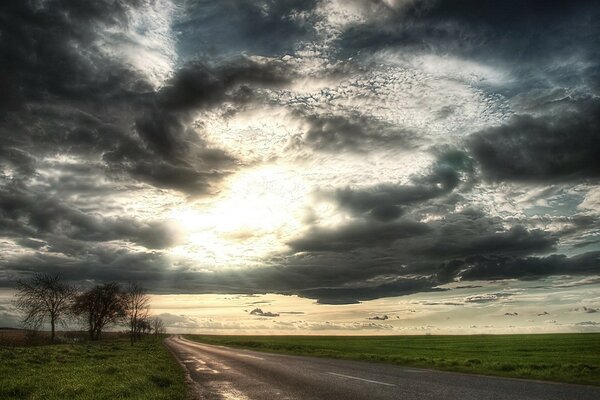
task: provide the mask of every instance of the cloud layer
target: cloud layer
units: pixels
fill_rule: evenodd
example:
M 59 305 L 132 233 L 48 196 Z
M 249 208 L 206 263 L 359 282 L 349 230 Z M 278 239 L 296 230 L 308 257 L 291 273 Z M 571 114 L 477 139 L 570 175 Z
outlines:
M 439 285 L 468 280 L 538 279 L 552 275 L 593 275 L 599 273 L 600 81 L 599 25 L 600 8 L 596 2 L 449 1 L 441 0 L 387 1 L 302 1 L 206 2 L 107 0 L 84 6 L 72 0 L 24 1 L 0 5 L 0 136 L 0 286 L 12 287 L 17 279 L 39 271 L 58 273 L 77 283 L 138 280 L 157 293 L 292 293 L 326 304 L 345 304 L 391 296 L 440 291 Z M 188 323 L 171 313 L 173 324 Z

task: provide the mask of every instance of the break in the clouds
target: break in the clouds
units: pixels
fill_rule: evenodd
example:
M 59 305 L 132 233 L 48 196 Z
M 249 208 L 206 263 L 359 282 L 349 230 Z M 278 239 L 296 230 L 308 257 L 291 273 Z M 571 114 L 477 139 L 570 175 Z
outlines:
M 4 1 L 0 9 L 0 286 L 11 288 L 16 280 L 37 272 L 59 273 L 76 283 L 135 280 L 161 294 L 277 293 L 311 299 L 322 305 L 353 304 L 404 295 L 452 297 L 453 281 L 537 281 L 567 276 L 585 280 L 600 274 L 600 55 L 598 47 L 600 8 L 596 2 L 532 1 L 358 0 L 280 1 L 102 0 L 90 4 L 69 0 Z M 168 316 L 173 323 L 192 327 L 191 320 L 170 310 Z M 515 307 L 500 315 L 522 315 Z

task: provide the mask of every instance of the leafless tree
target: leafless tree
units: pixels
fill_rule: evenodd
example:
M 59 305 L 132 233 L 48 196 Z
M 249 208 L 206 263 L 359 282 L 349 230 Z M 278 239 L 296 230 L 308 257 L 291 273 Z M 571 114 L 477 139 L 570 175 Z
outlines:
M 157 337 L 166 333 L 166 329 L 164 324 L 162 320 L 158 317 L 155 317 L 150 320 L 153 334 Z
M 144 335 L 148 335 L 152 330 L 152 327 L 151 322 L 149 318 L 142 318 L 137 321 L 136 328 L 135 336 L 139 341 Z
M 135 341 L 139 339 L 141 329 L 143 325 L 141 322 L 146 320 L 148 316 L 150 299 L 145 289 L 136 283 L 130 283 L 125 293 L 125 311 L 130 331 L 130 337 L 131 345 L 133 345 Z
M 25 314 L 22 321 L 25 326 L 32 329 L 39 329 L 47 320 L 50 324 L 51 328 L 51 342 L 55 342 L 55 330 L 57 324 L 66 324 L 66 317 L 69 315 L 74 298 L 77 292 L 74 287 L 62 281 L 59 275 L 36 274 L 30 280 L 21 280 L 17 281 L 16 304 L 17 308 Z
M 85 292 L 78 295 L 75 300 L 73 306 L 73 314 L 83 319 L 87 325 L 90 340 L 98 340 L 103 330 L 107 325 L 119 322 L 125 317 L 125 296 L 122 292 L 118 283 L 112 282 L 101 285 L 97 285 Z

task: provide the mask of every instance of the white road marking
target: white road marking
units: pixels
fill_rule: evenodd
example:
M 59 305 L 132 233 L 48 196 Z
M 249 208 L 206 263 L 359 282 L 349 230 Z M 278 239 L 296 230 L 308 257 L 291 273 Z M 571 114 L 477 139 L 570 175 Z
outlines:
M 214 374 L 219 374 L 219 371 L 215 370 L 211 368 L 202 366 L 195 367 L 197 372 L 203 371 L 207 371 Z
M 358 380 L 371 383 L 383 385 L 388 386 L 397 386 L 394 384 L 392 384 L 378 381 L 361 378 L 332 372 L 327 372 L 328 374 L 345 378 Z
M 239 356 L 244 357 L 251 358 L 255 359 L 264 360 L 264 358 L 256 356 L 245 354 L 238 354 Z

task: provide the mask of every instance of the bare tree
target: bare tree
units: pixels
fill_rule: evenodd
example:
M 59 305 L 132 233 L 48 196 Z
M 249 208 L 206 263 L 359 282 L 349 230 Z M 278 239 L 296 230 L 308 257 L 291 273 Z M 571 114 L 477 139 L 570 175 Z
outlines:
M 130 283 L 125 293 L 125 307 L 126 315 L 130 331 L 130 336 L 131 346 L 139 338 L 142 325 L 141 322 L 146 320 L 148 316 L 150 299 L 145 289 L 135 283 Z
M 24 325 L 32 329 L 39 329 L 47 320 L 50 324 L 51 328 L 51 342 L 55 342 L 55 331 L 57 323 L 65 325 L 67 316 L 69 315 L 74 298 L 77 292 L 74 287 L 63 282 L 59 275 L 36 274 L 29 280 L 21 280 L 17 281 L 16 305 L 19 310 L 25 314 L 22 321 Z
M 97 285 L 85 292 L 78 295 L 75 300 L 73 306 L 73 313 L 85 321 L 88 327 L 88 332 L 91 340 L 98 340 L 103 330 L 107 325 L 119 322 L 125 317 L 126 299 L 120 288 L 118 283 L 112 282 L 101 285 Z
M 152 327 L 150 319 L 146 317 L 147 318 L 138 319 L 136 326 L 136 330 L 135 335 L 138 340 L 140 340 L 144 335 L 148 335 L 152 330 Z
M 155 317 L 150 320 L 153 334 L 157 337 L 166 333 L 166 329 L 164 323 L 161 318 L 157 317 Z

